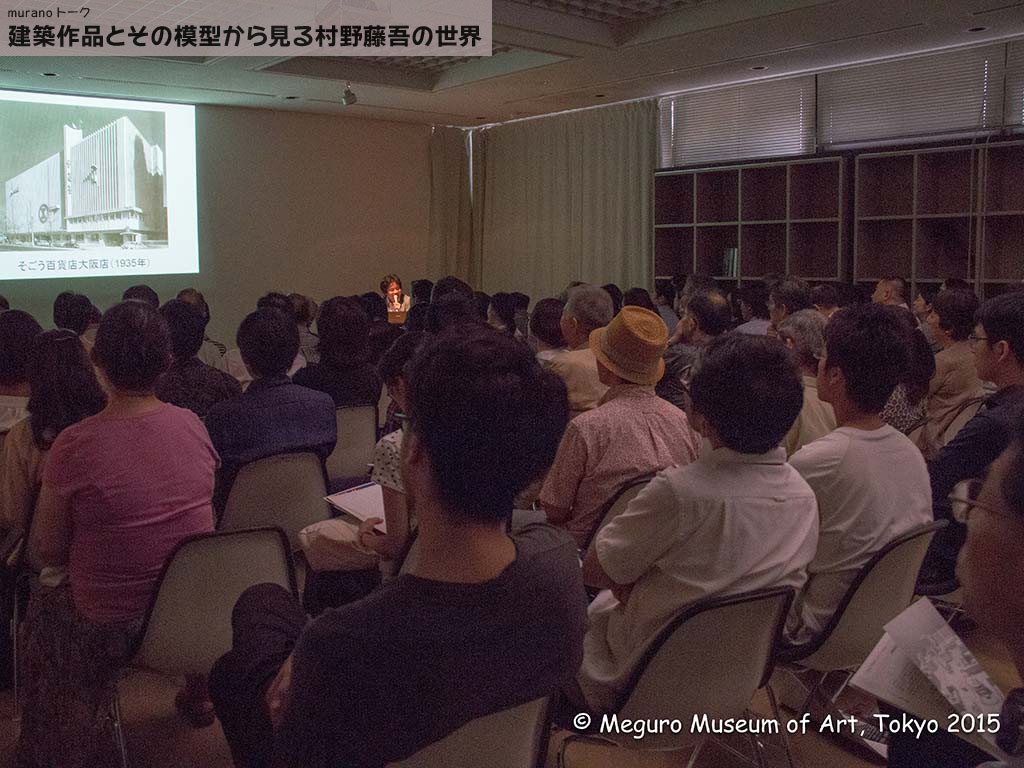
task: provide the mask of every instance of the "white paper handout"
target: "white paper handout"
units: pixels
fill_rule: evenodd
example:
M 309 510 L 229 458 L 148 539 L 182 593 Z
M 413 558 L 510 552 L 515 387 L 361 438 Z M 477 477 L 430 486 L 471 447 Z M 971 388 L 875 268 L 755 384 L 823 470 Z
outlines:
M 368 483 L 325 497 L 326 501 L 336 508 L 362 521 L 376 517 L 383 521 L 385 517 L 382 487 L 376 483 Z M 373 527 L 382 533 L 387 533 L 385 522 L 380 522 Z

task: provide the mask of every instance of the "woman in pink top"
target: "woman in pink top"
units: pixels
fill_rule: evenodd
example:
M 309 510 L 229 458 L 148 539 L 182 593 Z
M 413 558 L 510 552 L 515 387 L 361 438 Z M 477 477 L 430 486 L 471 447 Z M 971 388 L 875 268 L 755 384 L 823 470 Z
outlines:
M 142 302 L 126 301 L 105 312 L 91 354 L 110 399 L 103 411 L 63 430 L 54 442 L 47 458 L 31 541 L 44 570 L 44 587 L 32 600 L 26 627 L 24 712 L 19 745 L 19 766 L 99 766 L 118 761 L 107 712 L 118 674 L 139 632 L 165 559 L 182 539 L 214 528 L 211 501 L 217 457 L 201 421 L 190 411 L 160 402 L 154 394 L 154 384 L 170 363 L 169 332 L 157 310 Z M 193 715 L 205 709 L 202 681 L 193 680 L 179 700 L 179 708 Z

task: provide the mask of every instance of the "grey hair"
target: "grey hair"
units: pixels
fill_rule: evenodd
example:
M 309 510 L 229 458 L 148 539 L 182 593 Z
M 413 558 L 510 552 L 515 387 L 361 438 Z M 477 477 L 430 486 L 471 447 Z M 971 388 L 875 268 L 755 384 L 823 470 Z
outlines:
M 817 366 L 817 360 L 825 351 L 824 331 L 827 321 L 821 313 L 813 309 L 805 309 L 796 312 L 786 318 L 779 324 L 778 331 L 781 338 L 786 339 L 792 339 L 797 354 L 802 364 L 808 366 Z
M 611 322 L 614 310 L 612 299 L 608 293 L 601 288 L 590 285 L 579 285 L 569 290 L 563 313 L 576 319 L 584 330 L 588 332 L 607 325 Z

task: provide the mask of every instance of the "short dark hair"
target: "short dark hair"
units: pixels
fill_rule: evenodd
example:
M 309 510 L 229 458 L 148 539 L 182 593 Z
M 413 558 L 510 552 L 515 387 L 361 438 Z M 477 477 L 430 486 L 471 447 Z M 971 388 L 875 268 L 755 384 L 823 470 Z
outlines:
M 155 290 L 149 286 L 144 284 L 128 287 L 123 293 L 121 301 L 135 300 L 144 302 L 157 309 L 160 305 L 159 297 Z
M 987 337 L 987 344 L 991 346 L 1005 340 L 1019 364 L 1024 365 L 1024 292 L 1017 291 L 1000 295 L 986 301 L 976 312 L 975 322 L 982 326 Z
M 707 345 L 702 363 L 694 375 L 690 389 L 694 409 L 708 421 L 726 447 L 744 454 L 760 454 L 777 447 L 794 422 L 803 405 L 802 380 L 796 356 L 775 338 L 726 332 Z
M 939 286 L 932 284 L 925 283 L 917 285 L 917 294 L 930 306 L 939 291 Z
M 542 370 L 527 346 L 485 327 L 472 326 L 446 332 L 425 343 L 412 362 L 408 396 L 410 427 L 429 457 L 432 475 L 443 500 L 462 517 L 482 521 L 506 520 L 511 514 L 514 496 L 549 469 L 568 420 L 567 390 L 560 377 Z
M 783 306 L 788 315 L 800 310 L 813 308 L 809 288 L 804 281 L 794 278 L 785 278 L 770 288 L 770 298 L 776 306 Z
M 511 295 L 514 302 L 515 309 L 518 311 L 528 311 L 531 300 L 529 296 L 521 292 L 512 292 Z
M 601 288 L 606 291 L 612 299 L 613 307 L 613 316 L 617 314 L 621 309 L 623 305 L 623 294 L 620 288 L 615 284 L 608 283 Z
M 663 280 L 665 279 L 655 281 L 655 296 L 663 298 L 670 307 L 674 303 L 676 296 L 676 291 L 670 280 Z
M 425 331 L 406 332 L 394 341 L 381 356 L 377 366 L 377 372 L 382 382 L 386 385 L 394 383 L 399 377 L 403 376 L 407 366 L 421 345 L 430 337 Z
M 276 309 L 284 313 L 295 321 L 294 307 L 290 298 L 285 294 L 278 292 L 269 292 L 260 298 L 257 302 L 256 309 L 262 309 L 267 308 Z
M 890 275 L 883 278 L 881 282 L 887 283 L 893 288 L 900 298 L 906 301 L 907 297 L 907 280 L 898 275 Z
M 317 322 L 318 339 L 317 348 L 320 354 L 321 362 L 338 365 L 343 365 L 365 361 L 369 353 L 370 335 L 370 319 L 360 302 L 351 298 L 333 297 L 322 304 Z
M 236 335 L 236 342 L 239 348 L 244 362 L 256 377 L 278 376 L 285 375 L 293 363 L 299 349 L 299 333 L 293 317 L 280 310 L 267 307 L 257 310 L 246 317 L 240 325 Z
M 203 294 L 198 290 L 194 288 L 185 288 L 178 292 L 176 298 L 198 307 L 208 323 L 211 317 L 211 312 Z
M 627 290 L 623 296 L 623 306 L 638 306 L 653 312 L 657 311 L 656 307 L 649 293 L 645 288 L 639 287 L 635 287 Z
M 947 289 L 938 293 L 932 301 L 932 310 L 938 317 L 940 328 L 948 333 L 953 340 L 958 341 L 966 340 L 973 330 L 975 314 L 979 308 L 979 301 L 976 295 L 969 289 Z
M 110 382 L 117 388 L 135 392 L 151 391 L 160 375 L 168 368 L 171 361 L 171 345 L 168 327 L 158 310 L 147 303 L 135 300 L 128 300 L 111 307 L 102 315 L 92 352 L 92 359 L 102 370 Z
M 371 292 L 367 292 L 355 297 L 362 306 L 364 310 L 371 322 L 381 321 L 386 323 L 388 319 L 388 312 L 387 303 L 383 296 L 377 293 Z
M 838 306 L 838 295 L 835 287 L 829 283 L 822 283 L 812 288 L 810 294 L 810 298 L 813 305 L 817 307 L 832 308 Z
M 486 321 L 491 299 L 490 295 L 482 291 L 475 291 L 473 295 L 475 300 L 478 314 L 481 319 Z
M 719 290 L 699 290 L 690 296 L 685 309 L 696 321 L 699 328 L 702 332 L 710 336 L 717 336 L 728 330 L 732 320 L 731 306 Z
M 832 317 L 825 329 L 826 369 L 839 368 L 844 375 L 847 396 L 862 412 L 877 414 L 882 410 L 896 386 L 905 379 L 910 368 L 913 339 L 909 337 L 910 327 L 906 321 L 907 309 L 868 303 L 845 309 Z
M 42 333 L 35 338 L 28 368 L 30 425 L 34 441 L 40 450 L 47 450 L 63 429 L 101 411 L 106 403 L 106 397 L 96 377 L 94 368 L 79 338 L 73 331 L 62 329 Z
M 472 297 L 473 293 L 473 289 L 464 281 L 454 276 L 449 275 L 440 279 L 433 285 L 430 302 L 435 302 L 441 297 L 453 292 L 461 294 L 468 297 Z
M 395 274 L 387 274 L 382 279 L 380 285 L 380 291 L 382 294 L 386 292 L 391 283 L 395 283 L 401 292 L 402 288 L 402 280 Z
M 739 299 L 750 307 L 753 318 L 768 319 L 769 315 L 767 305 L 769 294 L 768 286 L 762 280 L 756 280 L 743 283 L 738 292 Z
M 505 327 L 507 332 L 514 335 L 516 329 L 515 322 L 515 301 L 512 294 L 501 292 L 493 294 L 490 298 L 489 306 L 498 318 Z
M 480 324 L 484 322 L 479 314 L 475 298 L 471 295 L 467 296 L 461 292 L 450 292 L 434 299 L 427 307 L 426 324 L 426 331 L 437 334 L 454 325 L 471 324 Z
M 431 293 L 434 285 L 433 282 L 427 279 L 420 279 L 412 281 L 411 288 L 411 296 L 413 304 L 420 303 L 429 303 L 431 297 Z
M 955 277 L 946 277 L 940 287 L 943 290 L 964 290 L 971 291 L 972 288 L 969 282 L 961 278 Z
M 406 316 L 406 320 L 404 326 L 407 332 L 427 331 L 427 320 L 430 302 L 420 302 L 418 303 L 413 303 Z
M 316 302 L 311 298 L 302 294 L 297 293 L 293 293 L 288 296 L 292 303 L 293 311 L 297 323 L 307 327 L 317 319 L 319 308 Z
M 545 298 L 537 302 L 531 314 L 529 326 L 529 332 L 541 341 L 549 346 L 558 348 L 566 345 L 562 334 L 560 322 L 564 307 L 564 303 L 556 298 Z
M 174 358 L 181 361 L 188 360 L 195 356 L 201 348 L 204 336 L 206 321 L 198 305 L 178 299 L 174 299 L 165 303 L 160 309 L 160 313 L 167 325 L 170 336 L 172 353 Z
M 19 310 L 7 310 L 0 313 L 0 384 L 8 386 L 21 384 L 27 382 L 29 360 L 35 339 L 42 331 L 42 327 L 29 313 Z
M 10 309 L 10 305 L 8 299 L 4 296 L 0 295 L 0 310 L 5 311 Z
M 93 316 L 94 308 L 91 301 L 86 296 L 72 292 L 63 292 L 55 298 L 53 306 L 53 315 L 54 325 L 58 328 L 65 328 L 73 331 L 78 335 L 83 334 L 88 327 Z

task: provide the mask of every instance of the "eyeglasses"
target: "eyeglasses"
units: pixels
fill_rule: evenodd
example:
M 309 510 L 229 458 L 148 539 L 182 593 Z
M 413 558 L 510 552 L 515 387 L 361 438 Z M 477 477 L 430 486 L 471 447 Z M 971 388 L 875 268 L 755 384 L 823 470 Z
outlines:
M 953 491 L 948 497 L 952 503 L 952 514 L 955 521 L 966 525 L 973 509 L 981 509 L 989 513 L 1005 519 L 1011 520 L 1024 526 L 1024 519 L 1006 513 L 991 505 L 977 501 L 983 485 L 983 480 L 976 478 L 962 481 L 955 486 Z
M 988 337 L 982 336 L 978 336 L 972 333 L 968 337 L 968 342 L 975 343 L 981 341 L 989 341 Z

